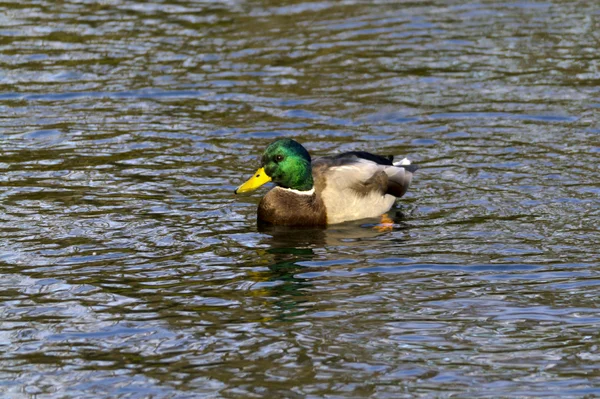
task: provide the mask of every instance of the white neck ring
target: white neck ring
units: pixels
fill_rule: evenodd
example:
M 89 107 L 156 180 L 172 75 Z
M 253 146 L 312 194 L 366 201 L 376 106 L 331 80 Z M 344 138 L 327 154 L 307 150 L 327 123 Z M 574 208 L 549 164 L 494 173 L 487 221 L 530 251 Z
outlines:
M 314 194 L 315 192 L 315 191 L 314 187 L 309 190 L 303 191 L 292 189 L 291 188 L 277 187 L 282 190 L 283 190 L 296 194 L 301 195 L 305 195 L 309 196 Z

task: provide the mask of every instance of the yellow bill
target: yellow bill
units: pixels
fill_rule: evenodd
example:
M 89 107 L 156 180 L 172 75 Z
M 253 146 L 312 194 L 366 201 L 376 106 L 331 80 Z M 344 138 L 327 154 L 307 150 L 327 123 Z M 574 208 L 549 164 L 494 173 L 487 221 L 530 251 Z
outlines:
M 271 177 L 270 177 L 265 173 L 264 168 L 260 168 L 255 172 L 253 176 L 235 190 L 235 194 L 250 192 L 271 181 Z

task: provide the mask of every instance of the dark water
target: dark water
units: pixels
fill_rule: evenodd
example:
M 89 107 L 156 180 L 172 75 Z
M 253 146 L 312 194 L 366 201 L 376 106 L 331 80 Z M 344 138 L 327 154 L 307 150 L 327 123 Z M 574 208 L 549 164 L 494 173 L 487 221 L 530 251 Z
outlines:
M 594 397 L 600 394 L 600 170 L 600 9 L 594 1 L 473 3 L 461 1 L 385 2 L 249 2 L 40 0 L 0 3 L 0 393 L 3 398 L 225 398 Z M 256 230 L 255 211 L 260 195 L 233 197 L 233 189 L 254 171 L 264 146 L 281 135 L 295 138 L 317 155 L 358 149 L 409 157 L 421 165 L 409 194 L 399 204 L 394 231 L 381 233 L 373 229 L 377 219 L 347 223 L 322 231 Z

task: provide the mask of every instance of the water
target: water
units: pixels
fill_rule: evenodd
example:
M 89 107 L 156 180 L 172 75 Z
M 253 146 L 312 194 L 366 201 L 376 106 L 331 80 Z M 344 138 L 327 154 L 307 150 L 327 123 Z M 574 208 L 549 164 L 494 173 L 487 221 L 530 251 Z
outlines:
M 225 398 L 592 397 L 600 395 L 599 307 L 600 263 L 599 203 L 600 13 L 592 2 L 472 3 L 462 1 L 392 2 L 335 2 L 61 1 L 41 0 L 0 4 L 0 299 L 0 391 L 2 398 Z M 364 220 L 312 231 L 281 229 L 257 231 L 254 215 L 260 195 L 234 197 L 233 189 L 252 173 L 266 144 L 281 136 L 294 137 L 316 155 L 359 149 L 410 157 L 420 165 L 411 189 L 392 214 L 396 222 L 392 232 L 375 231 L 376 220 Z

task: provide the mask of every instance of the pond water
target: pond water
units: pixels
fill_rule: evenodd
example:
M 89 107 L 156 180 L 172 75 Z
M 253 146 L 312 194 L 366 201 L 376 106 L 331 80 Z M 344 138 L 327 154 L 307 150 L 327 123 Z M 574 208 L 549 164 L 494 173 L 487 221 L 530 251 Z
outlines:
M 10 0 L 0 4 L 0 395 L 4 398 L 226 398 L 592 397 L 600 395 L 600 122 L 600 11 L 593 1 L 496 3 L 459 1 L 227 1 L 41 0 L 22 2 Z M 377 219 L 348 222 L 324 230 L 256 229 L 256 208 L 262 193 L 234 197 L 233 190 L 255 170 L 264 147 L 277 137 L 294 137 L 316 156 L 357 149 L 409 157 L 420 166 L 410 190 L 391 214 L 396 222 L 392 231 L 376 231 Z

